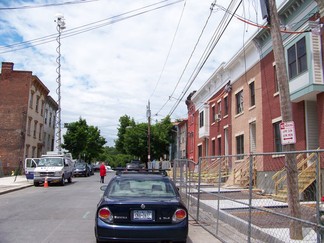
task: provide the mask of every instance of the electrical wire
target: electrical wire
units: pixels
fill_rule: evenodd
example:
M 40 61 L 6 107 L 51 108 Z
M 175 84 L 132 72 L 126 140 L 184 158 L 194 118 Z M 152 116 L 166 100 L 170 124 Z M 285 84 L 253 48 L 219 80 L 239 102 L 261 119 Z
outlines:
M 216 0 L 212 4 L 210 10 L 211 10 L 206 20 L 202 30 L 190 55 L 189 59 L 188 59 L 184 68 L 173 90 L 167 101 L 166 101 L 158 111 L 156 114 L 159 114 L 161 111 L 171 99 L 173 96 L 184 74 L 187 69 L 188 66 L 194 54 L 202 36 L 206 28 L 212 14 L 213 6 L 215 5 L 216 1 Z M 177 99 L 179 102 L 183 99 Z
M 18 7 L 6 7 L 0 8 L 0 10 L 17 10 L 30 9 L 35 8 L 50 7 L 66 5 L 79 4 L 91 2 L 98 1 L 100 0 L 80 0 L 78 1 L 71 1 L 60 3 L 47 4 L 35 5 L 34 6 L 30 5 Z
M 188 81 L 186 86 L 180 95 L 180 96 L 179 100 L 181 100 L 187 92 L 195 80 L 205 64 L 214 49 L 222 36 L 227 28 L 233 17 L 233 15 L 230 15 L 230 20 L 226 22 L 226 19 L 229 14 L 226 12 L 220 24 L 216 30 L 212 39 L 210 43 L 210 46 L 207 47 L 204 54 L 200 60 L 201 60 L 197 65 L 190 78 Z M 174 105 L 168 114 L 170 116 L 171 116 L 181 101 L 177 101 Z M 242 0 L 241 0 L 237 6 L 234 12 L 235 14 L 242 2 Z M 232 0 L 228 8 L 235 4 L 233 0 Z M 223 23 L 226 26 L 222 27 Z
M 80 34 L 109 25 L 110 25 L 141 15 L 145 14 L 152 11 L 158 10 L 162 8 L 170 6 L 179 3 L 185 0 L 179 0 L 160 6 L 153 8 L 137 13 L 121 18 L 119 17 L 151 7 L 159 4 L 170 0 L 164 0 L 157 3 L 145 6 L 141 8 L 129 11 L 125 13 L 121 14 L 98 21 L 67 30 L 62 33 L 61 39 L 67 38 L 73 36 Z M 1 47 L 0 48 L 0 54 L 11 52 L 40 45 L 48 43 L 56 40 L 56 34 L 52 34 L 47 36 L 38 38 L 32 40 L 16 43 Z M 6 51 L 1 51 L 3 49 Z
M 151 99 L 151 98 L 154 94 L 163 74 L 167 63 L 172 49 L 174 44 L 175 39 L 177 35 L 181 21 L 182 19 L 186 4 L 186 0 L 184 2 L 184 4 L 182 10 L 177 26 L 176 30 L 173 37 L 172 42 L 170 47 L 165 61 L 163 67 L 156 84 L 154 88 L 152 93 L 151 94 L 149 99 Z

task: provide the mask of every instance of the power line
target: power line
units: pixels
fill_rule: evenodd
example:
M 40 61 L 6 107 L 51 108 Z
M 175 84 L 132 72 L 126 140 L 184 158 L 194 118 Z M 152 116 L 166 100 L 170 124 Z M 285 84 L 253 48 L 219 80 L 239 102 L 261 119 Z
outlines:
M 161 111 L 170 100 L 171 98 L 174 94 L 185 72 L 186 71 L 190 61 L 194 53 L 195 52 L 199 42 L 205 30 L 211 16 L 213 7 L 216 1 L 217 0 L 215 0 L 213 4 L 211 6 L 210 11 L 211 9 L 209 16 L 208 16 L 206 21 L 195 45 L 185 66 L 174 88 L 171 94 L 168 99 L 159 110 L 157 113 L 157 114 L 161 112 Z M 182 99 L 178 99 L 176 100 L 180 100 Z
M 212 41 L 210 42 L 211 44 L 209 48 L 208 45 L 205 54 L 206 52 L 206 56 L 201 58 L 201 64 L 198 63 L 190 78 L 187 83 L 187 85 L 184 89 L 180 96 L 179 100 L 181 100 L 187 92 L 195 80 L 214 49 L 227 28 L 229 24 L 234 16 L 232 14 L 228 22 L 226 24 L 225 22 L 225 18 L 229 15 L 225 13 L 225 14 L 220 24 L 216 30 Z M 169 113 L 170 117 L 177 107 L 181 101 L 177 101 L 174 105 Z M 235 14 L 242 2 L 242 0 L 240 0 L 240 1 L 235 10 L 234 12 Z M 234 0 L 232 0 L 228 8 L 230 8 L 233 3 L 234 6 Z M 220 25 L 225 24 L 224 28 Z M 220 32 L 218 36 L 217 33 Z M 193 73 L 196 72 L 195 74 Z
M 178 0 L 171 3 L 168 3 L 164 5 L 153 8 L 137 13 L 124 17 L 121 16 L 127 15 L 131 13 L 137 12 L 137 11 L 152 7 L 162 3 L 170 0 L 163 0 L 163 1 L 142 7 L 138 9 L 132 10 L 109 18 L 94 22 L 74 28 L 64 31 L 62 35 L 61 39 L 67 38 L 73 36 L 87 32 L 96 29 L 119 22 L 148 13 L 152 11 L 158 10 L 162 8 L 170 6 L 179 3 L 185 0 Z M 1 51 L 0 54 L 11 52 L 40 45 L 48 43 L 56 40 L 56 34 L 52 34 L 50 35 L 23 42 L 16 43 L 1 47 L 0 49 L 11 49 L 9 50 Z
M 181 21 L 182 19 L 186 4 L 186 0 L 185 0 L 180 17 L 178 23 L 176 30 L 174 34 L 172 42 L 170 47 L 165 61 L 163 67 L 156 84 L 154 88 L 152 94 L 151 92 L 150 99 L 153 96 L 160 81 L 163 73 L 164 73 L 165 67 L 169 58 L 170 54 L 174 44 L 175 39 L 177 35 Z
M 91 2 L 98 1 L 100 0 L 80 0 L 78 1 L 71 1 L 60 3 L 47 4 L 35 5 L 29 5 L 17 7 L 4 7 L 0 8 L 0 10 L 20 10 L 36 8 L 49 7 L 59 6 L 66 5 L 79 4 Z

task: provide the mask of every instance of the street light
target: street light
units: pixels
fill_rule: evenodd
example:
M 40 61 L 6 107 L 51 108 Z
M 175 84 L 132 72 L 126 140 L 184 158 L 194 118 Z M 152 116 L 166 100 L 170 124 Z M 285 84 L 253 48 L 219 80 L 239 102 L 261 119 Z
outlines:
M 61 31 L 65 29 L 65 25 L 64 16 L 61 14 L 56 14 L 56 20 L 54 20 L 57 24 L 56 28 L 58 32 L 57 40 L 58 44 L 58 46 L 56 50 L 58 54 L 56 61 L 58 65 L 56 71 L 58 75 L 56 81 L 58 85 L 58 87 L 56 91 L 58 98 L 57 102 L 58 104 L 57 116 L 56 121 L 56 129 L 57 127 L 56 137 L 57 149 L 60 154 L 61 152 L 61 76 L 60 72 L 61 64 L 61 56 L 60 49 L 61 45 L 60 41 L 61 35 Z

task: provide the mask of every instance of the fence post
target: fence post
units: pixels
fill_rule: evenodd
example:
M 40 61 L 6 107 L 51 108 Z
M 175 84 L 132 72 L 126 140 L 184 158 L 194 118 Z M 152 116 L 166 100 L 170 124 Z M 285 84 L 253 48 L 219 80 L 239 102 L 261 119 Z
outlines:
M 248 243 L 252 242 L 251 241 L 251 233 L 252 215 L 252 199 L 253 175 L 253 154 L 250 154 L 249 163 L 249 213 L 248 230 Z
M 317 222 L 319 226 L 321 224 L 320 215 L 321 217 L 320 208 L 321 188 L 320 182 L 321 184 L 320 177 L 320 167 L 319 152 L 316 153 L 317 157 L 315 162 L 316 164 L 316 201 L 316 208 Z M 321 228 L 320 227 L 318 231 L 317 229 L 317 242 L 321 242 L 321 239 L 323 236 L 321 232 Z
M 199 158 L 198 161 L 198 184 L 197 191 L 198 189 L 197 204 L 197 216 L 196 214 L 197 219 L 195 220 L 199 221 L 199 216 L 200 200 L 200 188 L 201 184 L 200 186 L 201 182 L 201 158 Z
M 218 229 L 220 213 L 220 193 L 221 181 L 222 177 L 221 179 L 221 175 L 222 159 L 221 161 L 220 157 L 215 158 L 219 161 L 218 179 L 218 189 L 217 206 L 217 211 L 216 228 L 216 235 L 218 235 Z

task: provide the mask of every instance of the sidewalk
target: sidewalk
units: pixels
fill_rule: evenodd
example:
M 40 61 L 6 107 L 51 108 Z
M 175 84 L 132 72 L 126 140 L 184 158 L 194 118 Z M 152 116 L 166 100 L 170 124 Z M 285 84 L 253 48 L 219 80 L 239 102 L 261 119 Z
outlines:
M 3 194 L 18 190 L 28 187 L 33 186 L 33 180 L 27 180 L 25 175 L 20 175 L 16 176 L 11 176 L 1 177 L 0 180 L 0 195 Z

